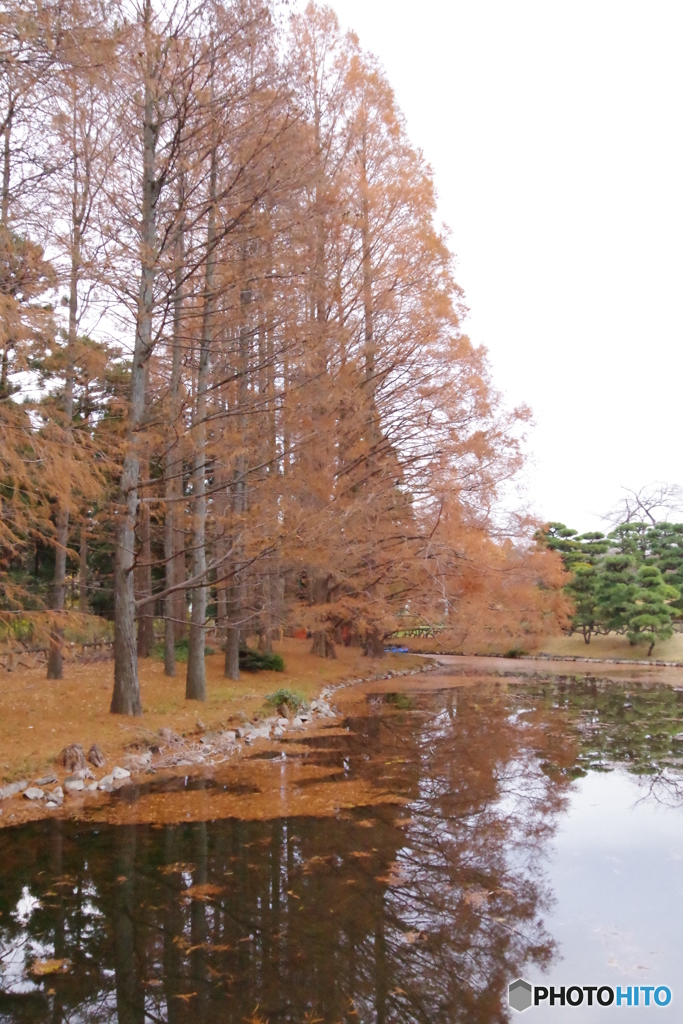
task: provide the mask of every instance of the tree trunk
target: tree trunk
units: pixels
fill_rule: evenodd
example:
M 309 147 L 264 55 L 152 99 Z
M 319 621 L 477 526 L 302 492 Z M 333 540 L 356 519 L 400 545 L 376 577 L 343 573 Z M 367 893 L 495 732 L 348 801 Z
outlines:
M 11 151 L 10 147 L 12 123 L 14 112 L 14 99 L 10 96 L 3 134 L 3 174 L 2 189 L 1 222 L 4 228 L 8 223 L 10 192 L 10 183 Z
M 209 358 L 212 339 L 213 325 L 215 252 L 215 221 L 217 162 L 217 155 L 215 146 L 211 155 L 210 188 L 207 233 L 207 253 L 205 275 L 205 291 L 195 413 L 195 432 L 194 437 L 195 451 L 193 481 L 193 529 L 192 546 L 194 554 L 193 576 L 202 578 L 200 583 L 193 588 L 185 699 L 206 700 L 205 657 L 205 628 L 207 597 L 206 570 L 206 431 L 207 393 L 209 385 Z
M 75 369 L 74 364 L 74 350 L 77 338 L 78 314 L 78 282 L 80 266 L 80 224 L 77 218 L 77 181 L 74 180 L 72 236 L 69 301 L 69 315 L 67 341 L 67 363 L 62 411 L 64 419 L 65 444 L 69 449 L 73 443 L 72 425 Z M 58 612 L 63 612 L 65 605 L 66 561 L 69 525 L 70 481 L 64 481 L 68 490 L 66 496 L 59 501 L 56 516 L 56 539 L 53 608 Z M 51 631 L 47 670 L 47 679 L 61 679 L 63 675 L 63 664 L 62 651 L 63 629 L 56 621 Z
M 112 713 L 141 715 L 135 630 L 135 603 L 133 574 L 136 512 L 138 503 L 139 461 L 139 431 L 144 419 L 147 367 L 152 348 L 152 322 L 154 303 L 156 220 L 159 185 L 155 177 L 155 158 L 157 131 L 152 73 L 149 69 L 145 78 L 143 123 L 142 127 L 143 159 L 140 260 L 141 264 L 136 331 L 129 392 L 127 443 L 121 473 L 114 579 L 115 627 L 114 662 L 114 689 L 110 709 Z M 144 17 L 146 44 L 150 49 L 151 0 L 145 0 Z
M 164 674 L 170 677 L 175 677 L 175 641 L 174 602 L 175 594 L 166 594 L 164 601 Z M 165 581 L 166 589 L 175 586 L 174 567 L 174 503 L 167 503 L 165 512 L 164 531 Z M 167 476 L 167 494 L 169 493 Z
M 383 658 L 385 655 L 385 642 L 383 637 L 379 631 L 375 629 L 369 632 L 366 637 L 365 652 L 366 656 L 374 658 Z
M 177 523 L 181 515 L 182 479 L 183 469 L 182 452 L 178 458 L 182 428 L 180 421 L 180 389 L 182 369 L 182 341 L 181 336 L 183 309 L 183 279 L 185 259 L 184 232 L 184 179 L 181 174 L 178 202 L 180 220 L 176 239 L 172 363 L 169 399 L 171 428 L 164 460 L 164 490 L 166 501 L 164 531 L 165 583 L 167 588 L 181 584 L 184 579 L 184 545 L 182 545 L 182 565 L 179 558 Z M 169 677 L 175 676 L 175 643 L 184 631 L 184 622 L 178 621 L 185 607 L 185 596 L 183 590 L 166 596 L 164 606 L 165 625 L 164 646 L 164 672 Z
M 224 677 L 238 682 L 240 678 L 239 663 L 239 656 L 240 636 L 238 628 L 231 624 L 227 628 L 226 636 Z
M 337 659 L 335 645 L 325 629 L 320 629 L 313 632 L 313 642 L 310 653 L 324 658 Z
M 148 503 L 140 502 L 139 528 L 140 550 L 138 564 L 135 571 L 136 579 L 136 600 L 152 597 L 151 549 L 151 531 L 150 512 Z M 154 604 L 149 601 L 142 605 L 138 614 L 137 653 L 139 657 L 148 658 L 154 642 Z
M 88 611 L 87 576 L 87 554 L 88 550 L 87 533 L 87 524 L 83 521 L 80 531 L 79 568 L 78 600 L 79 612 L 85 615 Z
M 186 550 L 184 520 L 184 507 L 182 503 L 178 503 L 175 510 L 174 521 L 174 557 L 173 572 L 174 580 L 178 583 L 186 579 Z M 175 593 L 174 602 L 174 630 L 176 642 L 187 637 L 187 620 L 188 614 L 186 592 L 182 590 Z M 178 481 L 178 498 L 183 496 L 183 482 L 181 477 Z M 183 467 L 182 460 L 179 459 L 178 472 L 182 473 Z
M 69 514 L 67 507 L 60 507 L 57 512 L 56 519 L 56 542 L 53 607 L 56 612 L 64 611 L 65 601 L 66 555 L 67 551 Z M 63 660 L 62 653 L 63 629 L 56 620 L 51 629 L 47 669 L 47 679 L 63 679 Z

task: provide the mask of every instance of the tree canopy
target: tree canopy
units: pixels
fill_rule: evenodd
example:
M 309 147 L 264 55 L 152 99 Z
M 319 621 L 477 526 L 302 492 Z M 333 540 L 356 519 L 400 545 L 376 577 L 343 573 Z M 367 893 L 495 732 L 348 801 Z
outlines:
M 536 535 L 540 546 L 557 552 L 571 577 L 563 589 L 573 603 L 572 628 L 582 633 L 587 644 L 593 634 L 614 632 L 626 635 L 632 644 L 647 643 L 650 655 L 657 640 L 666 640 L 673 634 L 673 622 L 683 616 L 683 524 L 641 522 L 630 520 L 616 526 L 608 535 L 596 532 L 579 535 L 561 523 L 552 522 Z
M 137 658 L 149 654 L 158 620 L 164 620 L 165 672 L 174 675 L 176 642 L 188 643 L 187 697 L 205 699 L 204 654 L 207 628 L 222 640 L 227 677 L 239 678 L 239 649 L 251 635 L 265 652 L 282 630 L 307 629 L 317 654 L 332 657 L 337 643 L 362 643 L 369 654 L 382 654 L 385 636 L 413 624 L 438 624 L 451 646 L 502 638 L 510 645 L 553 629 L 566 618 L 562 564 L 554 551 L 534 549 L 526 519 L 502 530 L 497 512 L 504 486 L 520 468 L 527 409 L 506 410 L 491 381 L 484 350 L 473 345 L 461 327 L 466 310 L 444 229 L 438 227 L 432 171 L 410 140 L 385 72 L 325 6 L 293 14 L 261 0 L 188 0 L 169 6 L 149 0 L 10 2 L 0 15 L 3 163 L 0 230 L 2 613 L 8 631 L 17 616 L 50 639 L 49 675 L 60 678 L 64 623 L 76 614 L 113 616 L 115 637 L 114 713 L 140 713 Z

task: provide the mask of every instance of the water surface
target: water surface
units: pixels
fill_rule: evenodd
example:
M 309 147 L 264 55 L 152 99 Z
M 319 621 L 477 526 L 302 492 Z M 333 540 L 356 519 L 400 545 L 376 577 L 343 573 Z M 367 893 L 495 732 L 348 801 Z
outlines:
M 540 984 L 669 984 L 675 992 L 672 1005 L 656 1011 L 657 1019 L 678 1020 L 676 995 L 683 947 L 683 779 L 682 772 L 683 693 L 664 686 L 632 687 L 596 681 L 565 680 L 368 696 L 340 730 L 293 745 L 289 759 L 257 757 L 236 782 L 228 772 L 207 780 L 177 780 L 166 795 L 120 791 L 121 823 L 50 821 L 0 831 L 0 1021 L 241 1022 L 429 1022 L 491 1024 L 518 1016 L 506 1006 L 507 983 L 520 976 Z M 184 822 L 177 801 L 220 808 L 221 794 L 255 810 L 252 815 Z M 266 796 L 295 789 L 297 814 L 276 814 Z M 529 1020 L 593 1019 L 589 1011 L 529 1010 Z M 153 800 L 173 801 L 174 822 L 149 823 Z M 54 959 L 59 970 L 36 978 L 30 967 Z M 364 793 L 363 805 L 349 807 L 344 792 Z M 631 1010 L 629 1019 L 645 1019 L 653 1011 Z M 135 823 L 136 808 L 145 805 L 145 823 Z M 595 1020 L 614 1016 L 612 1008 L 594 1014 Z

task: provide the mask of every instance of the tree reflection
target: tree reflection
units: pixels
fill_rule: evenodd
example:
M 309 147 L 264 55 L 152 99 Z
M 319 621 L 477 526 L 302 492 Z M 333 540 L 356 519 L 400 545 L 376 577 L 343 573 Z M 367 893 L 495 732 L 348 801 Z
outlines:
M 0 833 L 0 852 L 5 867 L 0 884 L 0 950 L 23 938 L 22 965 L 48 958 L 67 960 L 69 969 L 32 982 L 19 970 L 1 975 L 0 1021 L 220 1022 L 241 1023 L 255 1013 L 271 1022 L 439 1022 L 477 1024 L 507 1021 L 506 986 L 530 961 L 547 965 L 555 950 L 541 920 L 551 898 L 543 870 L 543 857 L 572 777 L 563 768 L 574 763 L 577 743 L 563 716 L 519 715 L 494 691 L 459 690 L 423 697 L 414 712 L 373 704 L 368 715 L 350 721 L 351 732 L 323 743 L 312 739 L 310 757 L 329 767 L 331 777 L 362 778 L 395 795 L 394 802 L 320 818 L 89 828 L 47 822 Z
M 561 709 L 573 724 L 579 741 L 579 748 L 571 772 L 576 778 L 589 770 L 605 771 L 621 765 L 630 773 L 641 777 L 642 799 L 653 799 L 670 806 L 683 806 L 683 690 L 660 684 L 640 684 L 626 688 L 607 679 L 566 679 L 536 687 L 534 691 L 519 696 L 519 700 L 528 705 L 530 701 L 541 717 L 547 720 L 555 709 Z

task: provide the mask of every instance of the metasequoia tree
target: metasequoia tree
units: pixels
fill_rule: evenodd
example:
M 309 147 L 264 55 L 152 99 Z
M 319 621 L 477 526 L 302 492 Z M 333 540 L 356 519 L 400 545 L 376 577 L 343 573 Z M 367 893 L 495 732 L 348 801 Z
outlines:
M 52 12 L 37 6 L 17 38 L 3 21 L 7 66 L 3 208 L 3 361 L 0 415 L 11 443 L 3 455 L 3 563 L 19 565 L 40 537 L 55 549 L 50 675 L 61 674 L 60 609 L 76 607 L 66 592 L 68 553 L 80 544 L 81 609 L 89 570 L 103 582 L 103 552 L 114 549 L 115 677 L 112 712 L 141 713 L 137 661 L 151 651 L 155 617 L 164 616 L 164 672 L 176 674 L 176 644 L 189 627 L 186 697 L 206 699 L 205 640 L 207 628 L 225 649 L 225 675 L 238 679 L 240 650 L 252 636 L 266 652 L 283 630 L 307 629 L 315 654 L 333 658 L 337 643 L 362 644 L 369 656 L 382 656 L 386 635 L 409 624 L 436 623 L 455 643 L 490 644 L 494 632 L 512 644 L 563 620 L 557 556 L 529 548 L 526 526 L 501 532 L 496 515 L 502 487 L 520 467 L 526 409 L 505 412 L 489 378 L 485 355 L 461 331 L 465 311 L 445 233 L 437 227 L 432 172 L 412 145 L 384 72 L 328 9 L 314 6 L 281 22 L 261 0 L 125 1 L 105 10 L 72 0 Z M 36 401 L 28 408 L 17 397 L 37 365 Z M 59 294 L 66 307 L 62 321 L 52 305 Z M 110 608 L 102 586 L 97 607 Z M 40 195 L 44 218 L 34 217 Z
M 184 33 L 196 13 L 183 6 L 172 9 L 169 19 L 153 10 L 151 0 L 134 10 L 134 21 L 129 26 L 118 65 L 120 97 L 119 128 L 130 163 L 120 162 L 110 186 L 113 226 L 112 248 L 118 271 L 113 282 L 122 303 L 133 305 L 135 335 L 127 413 L 127 435 L 121 469 L 114 581 L 115 623 L 115 679 L 111 711 L 136 715 L 141 713 L 137 664 L 134 575 L 136 518 L 139 504 L 140 468 L 145 449 L 144 429 L 150 403 L 149 388 L 150 361 L 165 320 L 169 294 L 168 281 L 162 274 L 173 253 L 172 234 L 168 223 L 177 209 L 164 200 L 171 194 L 180 163 L 182 131 L 187 116 L 192 79 L 200 54 L 182 44 Z M 137 294 L 130 288 L 137 275 Z
M 51 370 L 64 376 L 60 410 L 54 409 L 48 420 L 52 430 L 60 433 L 65 451 L 70 452 L 89 435 L 73 430 L 74 404 L 78 363 L 82 363 L 82 328 L 87 319 L 93 322 L 92 293 L 99 279 L 98 263 L 101 250 L 101 237 L 95 226 L 114 153 L 109 128 L 109 101 L 115 46 L 97 9 L 77 1 L 59 11 L 56 33 L 55 61 L 44 108 L 51 118 L 51 152 L 54 166 L 47 195 L 54 207 L 51 246 L 56 249 L 56 265 L 62 264 L 68 319 L 62 333 L 63 341 L 53 354 Z M 59 613 L 65 606 L 66 566 L 71 510 L 75 496 L 72 484 L 80 474 L 74 465 L 66 480 L 55 513 L 55 561 L 53 607 Z M 61 630 L 56 622 L 52 631 L 47 671 L 48 678 L 62 678 Z M 92 458 L 86 460 L 92 467 Z

